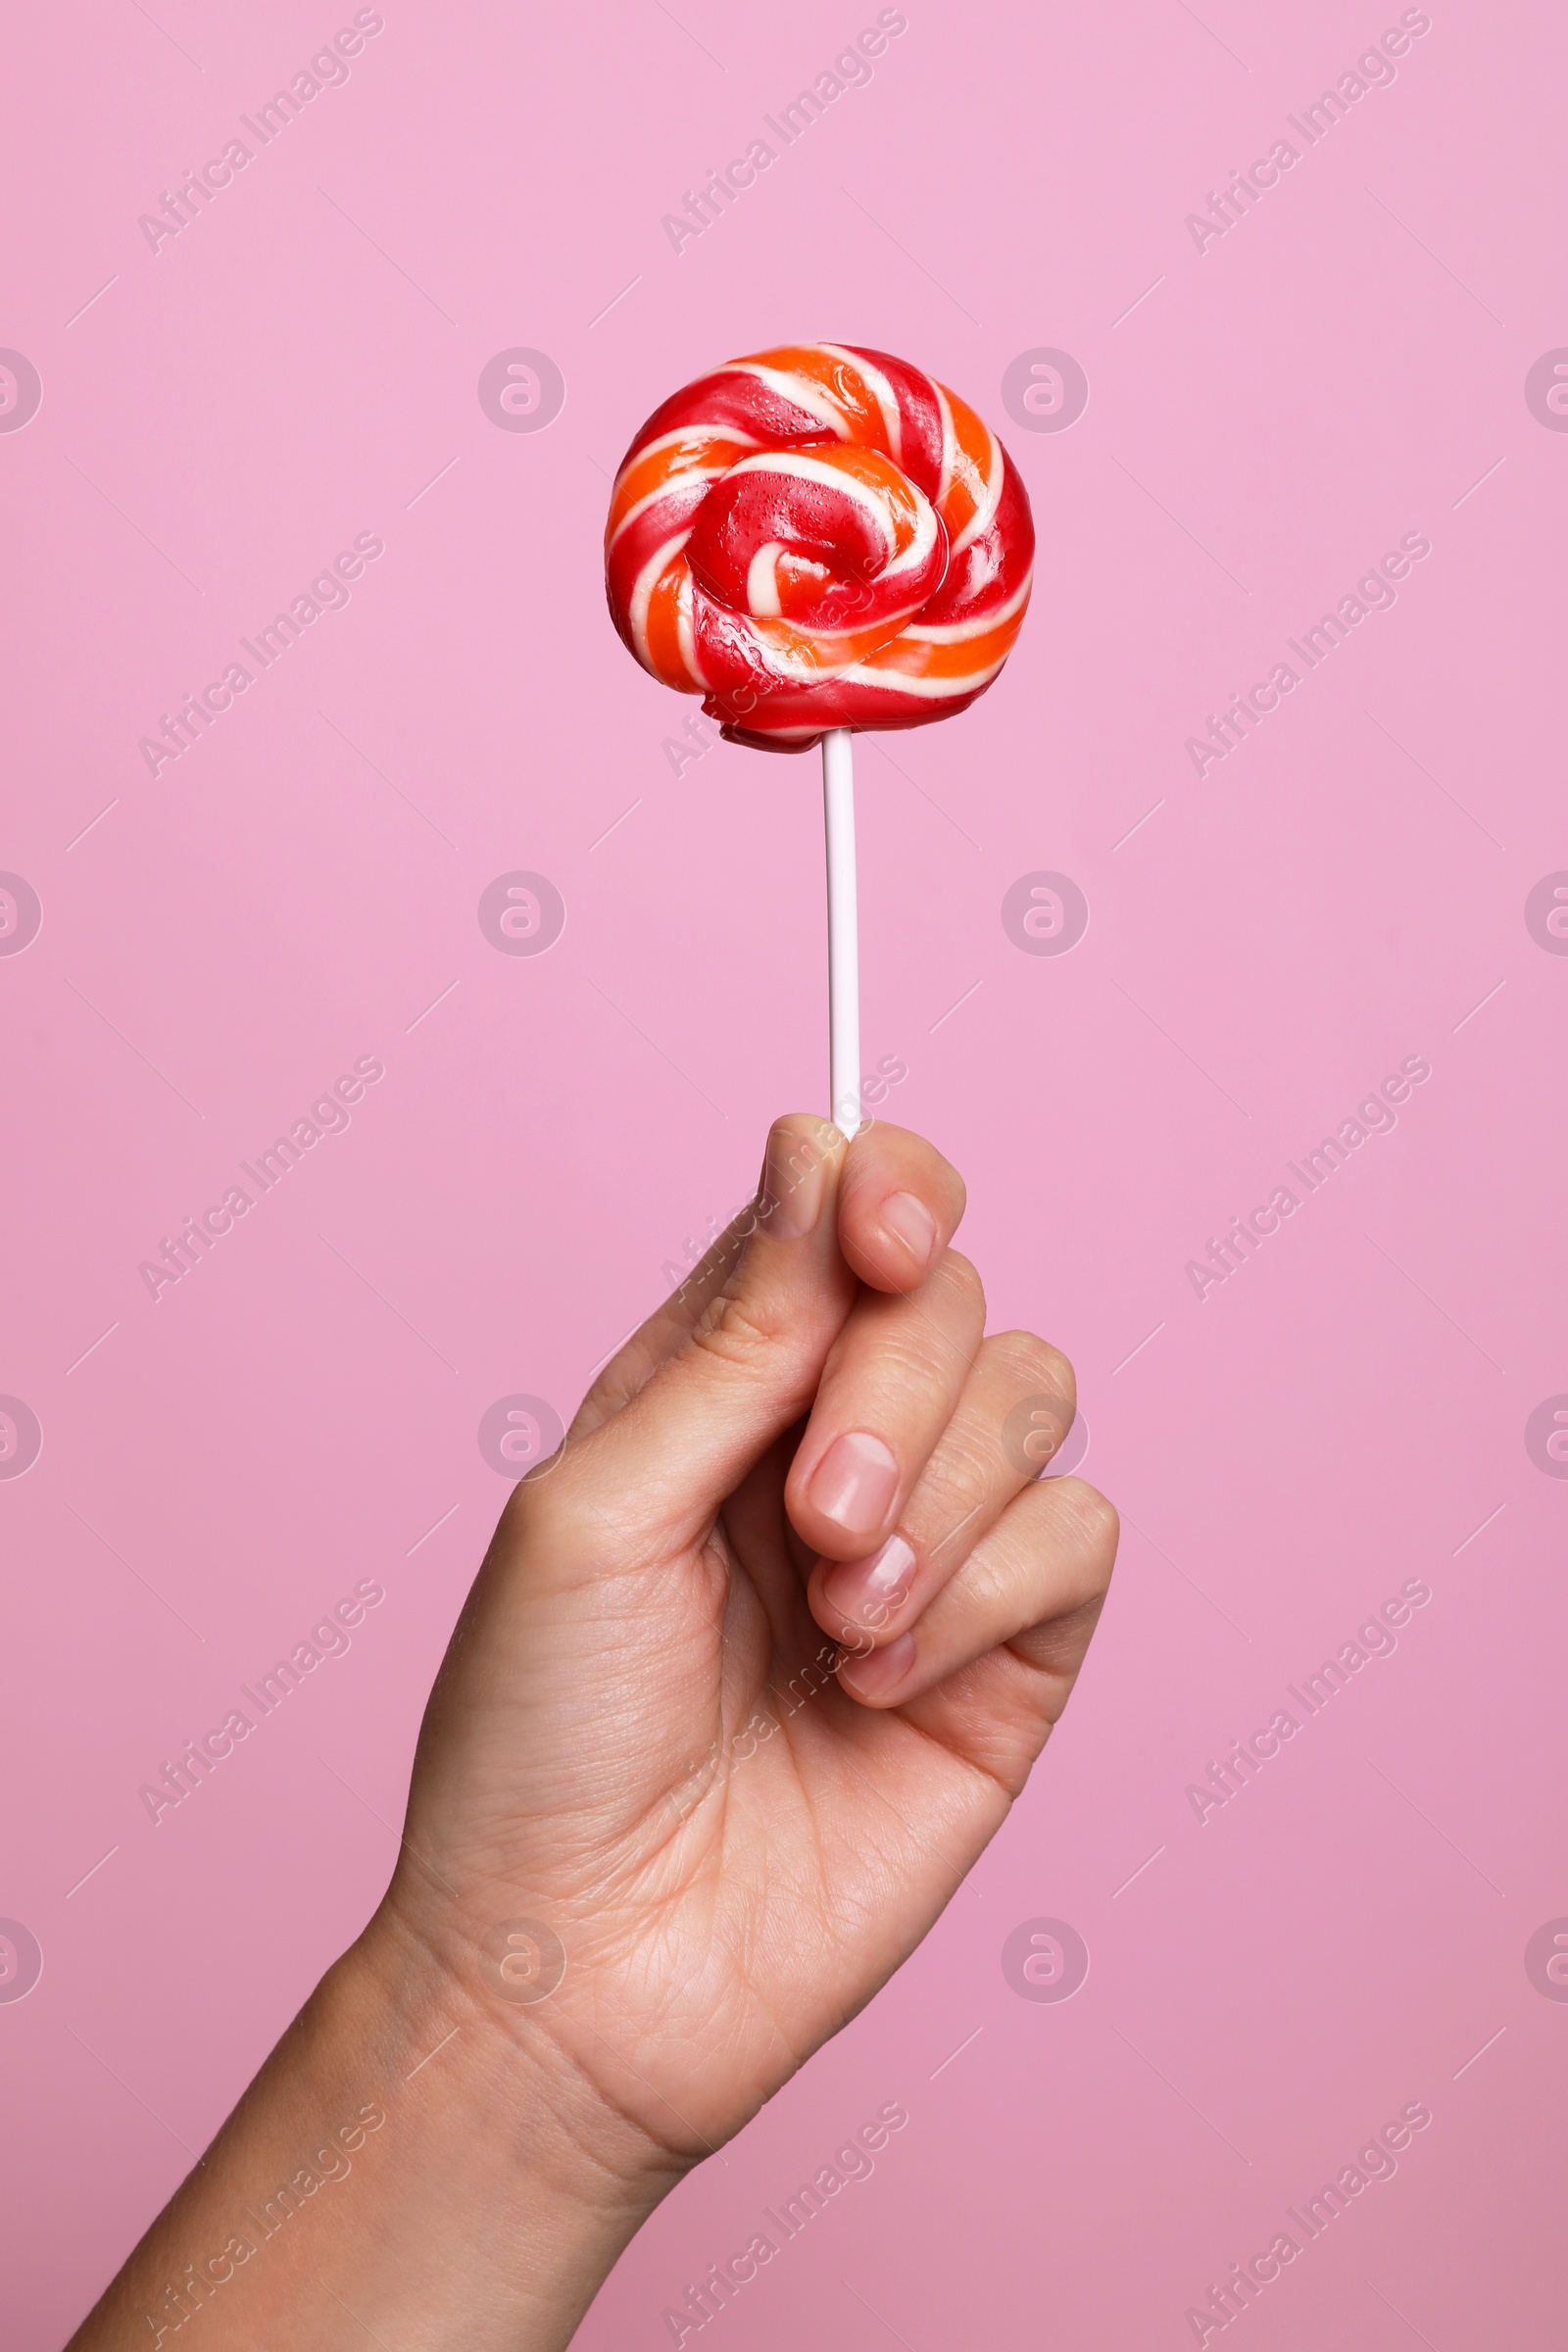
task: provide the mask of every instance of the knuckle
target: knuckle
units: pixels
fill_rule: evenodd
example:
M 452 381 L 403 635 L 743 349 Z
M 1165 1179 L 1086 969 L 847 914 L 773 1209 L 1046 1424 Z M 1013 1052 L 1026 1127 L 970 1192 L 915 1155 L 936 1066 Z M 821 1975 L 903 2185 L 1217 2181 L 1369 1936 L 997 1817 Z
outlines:
M 650 1340 L 646 1326 L 632 1336 L 589 1388 L 567 1432 L 567 1446 L 575 1446 L 617 1412 L 641 1391 L 658 1367 L 661 1358 Z
M 860 1361 L 850 1385 L 857 1395 L 873 1396 L 898 1407 L 925 1411 L 948 1407 L 956 1388 L 961 1383 L 967 1359 L 966 1351 L 955 1347 L 952 1335 L 937 1325 L 908 1323 L 890 1327 L 879 1335 L 874 1357 Z
M 1093 1596 L 1102 1596 L 1109 1584 L 1116 1557 L 1120 1521 L 1114 1506 L 1096 1489 L 1078 1478 L 1067 1476 L 1050 1482 L 1054 1489 L 1057 1507 L 1067 1515 L 1073 1538 L 1073 1547 Z
M 692 1346 L 742 1371 L 757 1370 L 783 1336 L 780 1328 L 764 1311 L 758 1300 L 741 1292 L 725 1289 L 708 1302 L 691 1330 Z
M 575 1446 L 569 1439 L 559 1454 L 514 1485 L 501 1515 L 497 1532 L 511 1551 L 519 1554 L 551 1551 L 560 1541 L 563 1529 L 573 1517 L 575 1502 Z
M 929 1280 L 932 1289 L 945 1295 L 964 1311 L 977 1316 L 983 1324 L 986 1302 L 984 1287 L 978 1271 L 971 1260 L 961 1252 L 949 1249 L 943 1255 Z
M 992 1507 L 995 1479 L 989 1424 L 964 1404 L 954 1412 L 918 1475 L 909 1505 L 920 1514 L 921 1524 L 951 1532 L 955 1520 L 966 1526 L 970 1544 L 978 1541 L 983 1528 L 975 1524 L 976 1511 Z
M 1020 1329 L 994 1336 L 987 1341 L 987 1349 L 1026 1394 L 1046 1393 L 1059 1397 L 1071 1407 L 1076 1404 L 1076 1380 L 1072 1363 L 1061 1350 L 1032 1332 Z

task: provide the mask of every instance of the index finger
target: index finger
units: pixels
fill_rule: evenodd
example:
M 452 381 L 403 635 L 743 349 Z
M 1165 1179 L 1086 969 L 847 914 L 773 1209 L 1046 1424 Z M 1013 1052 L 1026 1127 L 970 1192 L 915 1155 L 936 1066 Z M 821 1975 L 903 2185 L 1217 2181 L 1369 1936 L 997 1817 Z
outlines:
M 842 1151 L 835 1200 L 840 1252 L 856 1278 L 882 1292 L 914 1291 L 940 1259 L 962 1215 L 966 1197 L 961 1177 L 933 1145 L 909 1130 L 876 1120 L 860 1130 L 847 1149 L 830 1123 L 799 1115 L 773 1123 L 758 1196 L 732 1221 L 675 1292 L 628 1336 L 599 1372 L 572 1424 L 573 1436 L 582 1437 L 617 1412 L 686 1342 L 710 1304 L 731 1276 L 758 1223 L 770 1173 L 775 1194 L 788 1193 L 813 1155 L 837 1157 Z
M 838 1210 L 840 1246 L 851 1268 L 869 1288 L 902 1294 L 916 1289 L 939 1262 L 964 1213 L 967 1193 L 958 1171 L 923 1137 L 894 1124 L 874 1121 L 859 1130 L 849 1146 L 839 1183 Z

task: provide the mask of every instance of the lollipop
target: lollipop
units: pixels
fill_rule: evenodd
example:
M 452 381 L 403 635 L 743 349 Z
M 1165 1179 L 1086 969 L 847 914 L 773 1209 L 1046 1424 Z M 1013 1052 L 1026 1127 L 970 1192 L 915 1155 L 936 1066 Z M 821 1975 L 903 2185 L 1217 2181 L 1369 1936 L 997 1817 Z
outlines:
M 617 631 L 638 662 L 664 684 L 697 696 L 730 742 L 794 753 L 822 742 L 828 862 L 832 1116 L 849 1136 L 860 1122 L 852 732 L 926 724 L 964 710 L 999 674 L 1021 625 L 1031 587 L 1034 534 L 1026 491 L 995 433 L 961 400 L 911 365 L 871 349 L 822 343 L 782 347 L 726 364 L 670 397 L 637 433 L 616 476 L 606 533 L 607 595 Z

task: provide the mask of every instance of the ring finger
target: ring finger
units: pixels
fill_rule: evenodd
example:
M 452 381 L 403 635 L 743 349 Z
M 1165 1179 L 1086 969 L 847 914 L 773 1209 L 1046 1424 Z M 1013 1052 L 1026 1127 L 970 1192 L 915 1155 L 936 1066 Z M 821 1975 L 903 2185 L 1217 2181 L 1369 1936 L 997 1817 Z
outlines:
M 808 1581 L 808 1604 L 823 1630 L 860 1653 L 894 1640 L 917 1620 L 1012 1500 L 1059 1447 L 1075 1413 L 1073 1367 L 1061 1353 L 1029 1332 L 1017 1331 L 985 1338 L 956 1407 L 888 1540 L 867 1557 L 819 1560 Z
M 1095 1606 L 1103 1597 L 1114 1561 L 1118 1521 L 1111 1505 L 1087 1483 L 1070 1476 L 1032 1485 L 1016 1497 L 915 1624 L 883 1647 L 840 1662 L 839 1677 L 850 1694 L 867 1706 L 902 1706 L 1004 1643 L 1084 1611 L 1079 1633 L 1086 1643 Z

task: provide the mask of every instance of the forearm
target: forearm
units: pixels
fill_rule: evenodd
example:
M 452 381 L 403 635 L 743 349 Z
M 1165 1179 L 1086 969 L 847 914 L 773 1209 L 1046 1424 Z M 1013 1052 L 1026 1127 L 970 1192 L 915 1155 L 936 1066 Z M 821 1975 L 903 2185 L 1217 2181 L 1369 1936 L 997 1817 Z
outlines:
M 74 2339 L 74 2352 L 168 2346 L 250 2352 L 562 2352 L 623 2245 L 688 2166 L 732 2136 L 917 1943 L 1000 1823 L 1066 1699 L 1111 1570 L 1115 1515 L 1075 1478 L 1046 1479 L 1014 1430 L 1064 1432 L 1074 1413 L 1071 1366 L 1027 1333 L 985 1340 L 978 1276 L 946 1246 L 962 1206 L 962 1183 L 916 1139 L 879 1130 L 849 1145 L 812 1119 L 772 1130 L 764 1197 L 789 1212 L 757 1216 L 738 1259 L 721 1252 L 608 1364 L 549 1472 L 518 1481 L 452 1640 L 419 1734 L 400 1873 L 374 1923 L 323 1982 L 209 2151 Z M 896 1676 L 866 1683 L 869 1630 Z M 931 1253 L 914 1265 L 906 1233 L 930 1226 Z
M 491 2015 L 483 2000 L 442 1974 L 385 1914 L 325 1978 L 208 2151 L 74 2339 L 71 2352 L 197 2342 L 212 2352 L 288 2345 L 289 2352 L 326 2352 L 382 2339 L 404 2352 L 548 2352 L 564 2345 L 620 2250 L 677 2174 L 591 2100 L 529 2009 Z

